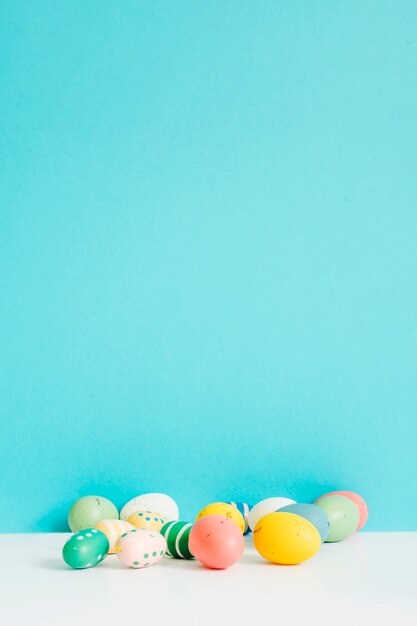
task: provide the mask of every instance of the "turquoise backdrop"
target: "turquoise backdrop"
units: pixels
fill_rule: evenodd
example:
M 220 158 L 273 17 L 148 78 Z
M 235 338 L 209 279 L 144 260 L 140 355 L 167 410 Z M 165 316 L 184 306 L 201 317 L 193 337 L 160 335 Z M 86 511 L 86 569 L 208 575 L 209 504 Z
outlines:
M 166 491 L 176 498 L 186 519 L 211 500 L 226 499 L 254 501 L 272 495 L 287 495 L 304 502 L 334 488 L 358 490 L 370 504 L 369 530 L 417 530 L 416 485 L 417 357 L 417 3 L 413 1 L 266 1 L 33 1 L 2 0 L 0 7 L 0 199 L 0 531 L 64 530 L 67 508 L 76 497 L 88 494 L 106 495 L 120 505 L 141 491 Z

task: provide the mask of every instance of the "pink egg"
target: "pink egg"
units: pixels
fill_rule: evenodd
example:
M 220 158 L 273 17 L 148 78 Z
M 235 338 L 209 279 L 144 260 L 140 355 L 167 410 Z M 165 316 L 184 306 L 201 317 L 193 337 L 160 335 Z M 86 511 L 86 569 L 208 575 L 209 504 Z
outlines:
M 339 495 L 344 496 L 348 498 L 358 507 L 360 516 L 358 525 L 356 530 L 360 530 L 365 524 L 367 520 L 368 516 L 368 508 L 366 503 L 362 497 L 358 494 L 354 492 L 348 491 L 334 491 L 323 495 L 327 496 L 334 495 Z
M 134 568 L 145 568 L 154 564 L 162 558 L 166 552 L 167 546 L 165 538 L 159 532 L 142 529 L 135 529 L 121 535 L 116 544 L 115 551 L 118 558 L 126 566 Z
M 220 515 L 215 515 L 211 514 L 203 517 L 194 523 L 189 536 L 189 549 L 198 561 L 207 567 L 213 569 L 224 569 L 234 564 L 241 558 L 244 548 L 244 541 L 242 533 L 239 527 L 231 520 Z

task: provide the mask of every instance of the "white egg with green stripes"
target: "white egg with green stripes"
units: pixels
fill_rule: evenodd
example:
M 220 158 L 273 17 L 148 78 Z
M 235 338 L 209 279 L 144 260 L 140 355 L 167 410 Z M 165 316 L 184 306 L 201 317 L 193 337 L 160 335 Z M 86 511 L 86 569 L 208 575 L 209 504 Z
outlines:
M 167 544 L 167 554 L 173 558 L 184 559 L 190 559 L 194 558 L 190 551 L 188 546 L 189 540 L 189 535 L 193 524 L 188 522 L 180 521 L 169 521 L 161 528 L 160 533 L 165 537 Z

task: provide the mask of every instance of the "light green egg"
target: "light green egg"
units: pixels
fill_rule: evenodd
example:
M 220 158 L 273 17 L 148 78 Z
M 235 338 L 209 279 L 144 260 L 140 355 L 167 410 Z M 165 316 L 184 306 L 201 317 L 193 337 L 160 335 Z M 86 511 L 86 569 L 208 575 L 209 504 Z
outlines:
M 359 509 L 350 499 L 344 496 L 333 495 L 331 496 L 324 496 L 316 500 L 315 504 L 323 510 L 326 514 L 330 524 L 329 532 L 325 542 L 336 542 L 341 541 L 353 533 L 354 533 L 359 523 Z
M 76 501 L 71 507 L 68 514 L 68 524 L 72 532 L 77 532 L 86 528 L 93 527 L 100 521 L 106 519 L 119 519 L 119 514 L 115 505 L 109 500 L 103 497 L 97 496 L 85 496 Z

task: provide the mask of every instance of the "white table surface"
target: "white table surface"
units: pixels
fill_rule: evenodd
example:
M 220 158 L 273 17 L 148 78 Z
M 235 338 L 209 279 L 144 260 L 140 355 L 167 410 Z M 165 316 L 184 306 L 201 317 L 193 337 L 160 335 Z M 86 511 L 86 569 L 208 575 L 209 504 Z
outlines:
M 283 621 L 290 625 L 304 624 L 365 626 L 370 623 L 408 625 L 417 624 L 417 533 L 369 533 L 361 532 L 338 544 L 324 544 L 314 559 L 297 566 L 278 566 L 267 563 L 255 552 L 249 535 L 244 556 L 239 563 L 224 571 L 207 570 L 195 561 L 179 561 L 167 557 L 147 570 L 135 570 L 123 567 L 114 555 L 109 556 L 99 566 L 86 570 L 70 570 L 61 559 L 61 549 L 69 534 L 0 535 L 0 622 L 1 626 L 66 625 L 109 625 L 132 626 L 136 624 L 199 625 L 279 624 Z

